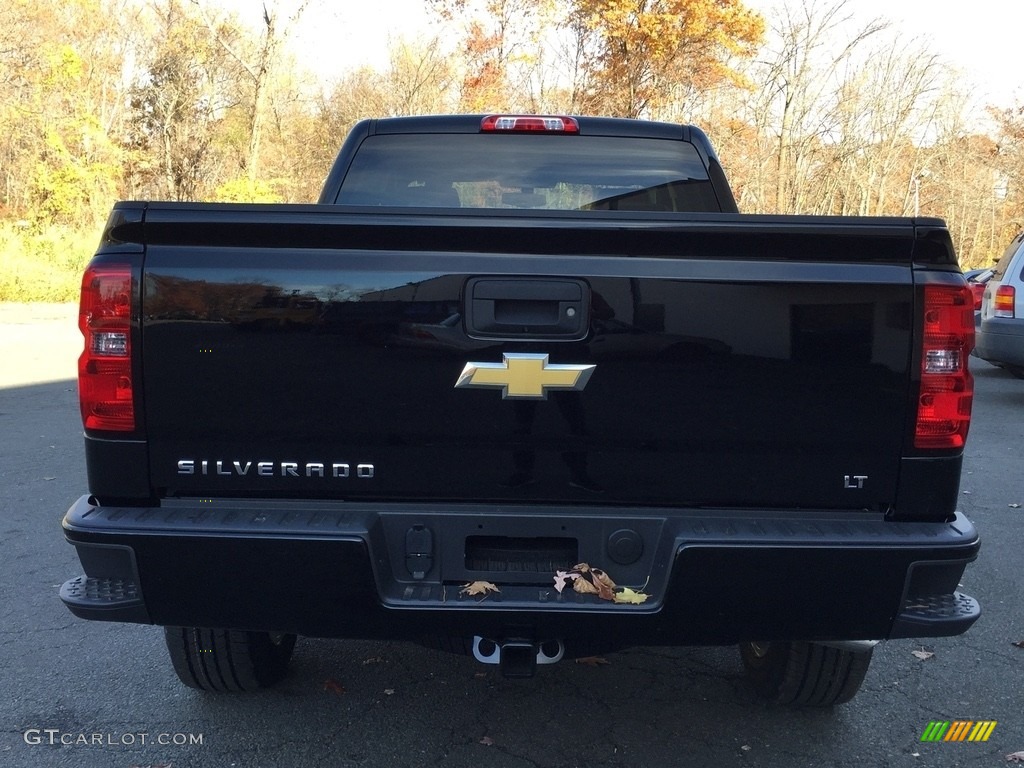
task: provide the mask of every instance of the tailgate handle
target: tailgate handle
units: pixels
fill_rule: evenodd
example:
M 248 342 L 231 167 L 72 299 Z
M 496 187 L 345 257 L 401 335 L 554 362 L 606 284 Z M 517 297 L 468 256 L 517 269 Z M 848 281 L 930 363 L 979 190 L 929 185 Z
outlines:
M 468 281 L 465 293 L 465 312 L 467 332 L 470 337 L 481 339 L 513 339 L 528 340 L 541 339 L 575 341 L 585 338 L 589 330 L 590 290 L 587 282 L 577 279 L 508 278 L 473 278 Z

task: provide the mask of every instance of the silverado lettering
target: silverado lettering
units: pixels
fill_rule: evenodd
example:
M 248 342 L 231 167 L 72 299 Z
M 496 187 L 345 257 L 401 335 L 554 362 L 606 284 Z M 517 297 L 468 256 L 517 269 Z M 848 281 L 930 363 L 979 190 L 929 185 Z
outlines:
M 177 462 L 177 475 L 188 475 L 247 476 L 255 464 L 255 474 L 264 477 L 271 477 L 279 474 L 283 477 L 321 477 L 348 478 L 354 475 L 350 463 L 332 463 L 328 464 L 313 462 L 301 464 L 297 462 L 251 461 L 223 461 L 183 459 Z M 374 464 L 356 464 L 354 476 L 363 479 L 374 478 L 375 470 Z
M 175 672 L 188 687 L 242 692 L 270 686 L 284 676 L 297 636 L 405 640 L 469 655 L 512 676 L 531 677 L 542 665 L 637 645 L 736 645 L 755 690 L 774 703 L 831 707 L 855 696 L 880 640 L 960 635 L 981 615 L 978 602 L 956 588 L 980 547 L 978 532 L 958 508 L 960 470 L 971 417 L 974 306 L 943 221 L 933 218 L 742 215 L 707 136 L 694 126 L 592 117 L 468 115 L 360 121 L 345 140 L 316 205 L 117 202 L 82 285 L 80 389 L 89 485 L 63 518 L 64 534 L 80 555 L 83 573 L 64 584 L 60 597 L 77 617 L 160 625 Z

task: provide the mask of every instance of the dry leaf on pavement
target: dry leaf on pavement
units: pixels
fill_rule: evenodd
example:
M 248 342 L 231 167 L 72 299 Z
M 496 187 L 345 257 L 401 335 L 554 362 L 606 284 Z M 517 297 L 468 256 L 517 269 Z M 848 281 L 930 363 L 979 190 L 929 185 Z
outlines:
M 332 678 L 325 681 L 322 688 L 326 691 L 337 694 L 343 694 L 346 692 L 344 687 L 339 682 Z
M 913 655 L 922 661 L 930 659 L 934 657 L 934 652 L 930 652 L 923 650 L 918 650 L 912 651 Z
M 1010 762 L 1024 762 L 1024 751 L 1020 751 L 1006 755 L 1006 760 Z
M 597 656 L 590 656 L 588 657 L 581 657 L 576 659 L 574 663 L 590 666 L 610 665 L 610 663 L 606 658 Z
M 488 736 L 483 736 L 479 741 L 479 743 L 485 746 L 491 746 L 495 743 L 492 738 Z

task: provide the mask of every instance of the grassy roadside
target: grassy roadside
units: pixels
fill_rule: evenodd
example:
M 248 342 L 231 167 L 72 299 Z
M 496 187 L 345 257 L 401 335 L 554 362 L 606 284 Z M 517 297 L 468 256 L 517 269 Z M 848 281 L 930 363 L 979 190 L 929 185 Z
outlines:
M 76 302 L 79 296 L 82 272 L 95 250 L 98 236 L 96 228 L 77 230 L 58 227 L 38 227 L 12 222 L 0 222 L 0 302 Z

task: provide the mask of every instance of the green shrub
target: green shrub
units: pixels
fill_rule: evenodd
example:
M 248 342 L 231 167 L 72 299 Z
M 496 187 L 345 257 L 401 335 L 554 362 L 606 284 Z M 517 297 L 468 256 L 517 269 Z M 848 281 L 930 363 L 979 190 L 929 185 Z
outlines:
M 95 250 L 98 237 L 98 231 L 78 231 L 58 226 L 36 227 L 20 222 L 0 222 L 0 301 L 29 302 L 72 302 L 78 300 L 83 270 Z
M 222 184 L 214 191 L 213 200 L 217 202 L 240 203 L 276 203 L 283 202 L 281 197 L 271 184 L 263 181 L 252 181 L 245 177 L 233 179 Z

